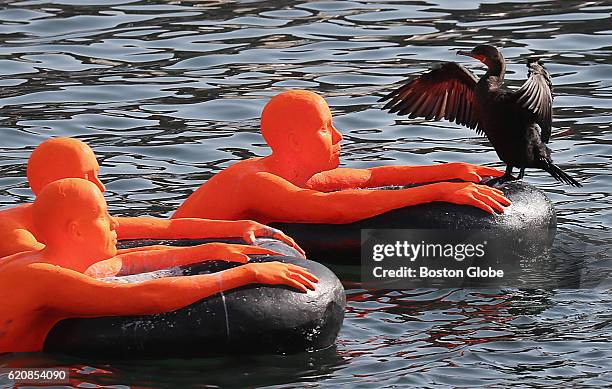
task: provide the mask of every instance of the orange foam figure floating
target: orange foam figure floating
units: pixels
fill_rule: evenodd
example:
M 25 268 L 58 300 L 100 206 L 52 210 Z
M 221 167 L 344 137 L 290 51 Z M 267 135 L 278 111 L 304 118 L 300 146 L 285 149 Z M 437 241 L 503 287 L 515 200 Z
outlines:
M 480 182 L 483 176 L 500 176 L 504 173 L 496 169 L 463 163 L 450 163 L 428 166 L 385 166 L 366 169 L 338 168 L 342 136 L 333 124 L 331 112 L 325 100 L 314 92 L 295 90 L 282 93 L 272 98 L 263 111 L 261 121 L 261 132 L 272 150 L 272 154 L 263 158 L 252 158 L 235 164 L 214 176 L 189 197 L 172 217 L 202 217 L 220 219 L 232 219 L 249 218 L 263 223 L 276 222 L 346 224 L 372 217 L 397 208 L 437 201 L 469 205 L 480 208 L 489 213 L 502 212 L 510 202 L 500 190 L 475 183 Z M 424 184 L 416 187 L 392 191 L 361 188 L 373 188 L 390 185 L 405 185 Z M 458 179 L 466 182 L 443 182 Z
M 250 220 L 230 221 L 218 221 L 195 219 L 169 220 L 146 217 L 130 218 L 118 216 L 116 230 L 119 239 L 188 239 L 241 237 L 248 243 L 253 243 L 256 237 L 273 237 L 283 241 L 301 251 L 294 241 L 280 231 Z M 35 195 L 50 183 L 63 178 L 81 178 L 92 182 L 104 193 L 105 187 L 98 176 L 100 167 L 92 150 L 88 145 L 76 139 L 61 137 L 50 139 L 40 144 L 33 152 L 28 162 L 27 173 L 30 186 Z M 0 257 L 24 251 L 37 250 L 43 247 L 33 225 L 31 203 L 0 211 L 0 237 Z
M 46 336 L 52 327 L 62 319 L 107 316 L 142 315 L 173 311 L 216 293 L 252 283 L 285 285 L 304 291 L 314 288 L 317 278 L 301 267 L 277 262 L 251 263 L 216 273 L 186 277 L 170 277 L 132 284 L 104 282 L 83 273 L 89 268 L 106 275 L 129 274 L 134 271 L 149 271 L 167 267 L 188 264 L 208 259 L 232 259 L 244 263 L 244 254 L 270 254 L 275 252 L 258 247 L 216 244 L 177 248 L 156 247 L 149 251 L 137 250 L 116 255 L 117 223 L 108 213 L 104 198 L 96 185 L 82 179 L 69 178 L 52 182 L 42 189 L 32 207 L 34 225 L 45 246 L 42 250 L 19 253 L 0 259 L 0 352 L 32 352 L 41 350 Z

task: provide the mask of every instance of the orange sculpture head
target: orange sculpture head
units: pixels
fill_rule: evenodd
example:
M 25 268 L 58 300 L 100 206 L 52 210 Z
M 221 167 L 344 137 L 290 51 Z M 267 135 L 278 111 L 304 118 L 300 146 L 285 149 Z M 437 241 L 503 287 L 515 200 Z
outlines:
M 340 147 L 339 143 L 342 139 L 342 135 L 333 125 L 331 112 L 325 100 L 319 95 L 313 92 L 302 90 L 293 90 L 278 94 L 271 99 L 263 110 L 261 120 L 261 131 L 265 139 L 272 149 L 274 154 L 297 160 L 302 167 L 317 172 L 337 168 L 339 161 Z
M 64 178 L 81 178 L 92 182 L 104 193 L 105 187 L 98 177 L 99 165 L 92 150 L 88 145 L 81 141 L 76 139 L 64 137 L 58 137 L 49 139 L 40 144 L 33 152 L 28 162 L 27 171 L 27 175 L 30 186 L 34 194 L 38 194 L 45 186 L 54 181 Z
M 96 185 L 89 181 L 77 178 L 65 178 L 53 182 L 45 186 L 38 195 L 33 205 L 33 220 L 38 239 L 51 250 L 58 249 L 63 252 L 69 251 L 74 258 L 82 263 L 86 261 L 92 264 L 98 261 L 112 257 L 116 254 L 117 235 L 115 231 L 117 224 L 107 211 L 107 206 L 102 193 Z

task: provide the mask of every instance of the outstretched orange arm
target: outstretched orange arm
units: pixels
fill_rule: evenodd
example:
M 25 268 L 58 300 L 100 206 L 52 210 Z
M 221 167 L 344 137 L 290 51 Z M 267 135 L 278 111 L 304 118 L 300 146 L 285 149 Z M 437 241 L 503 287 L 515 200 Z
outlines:
M 281 231 L 250 220 L 227 221 L 192 218 L 184 218 L 167 220 L 149 217 L 115 217 L 114 220 L 119 224 L 116 228 L 118 239 L 122 240 L 129 239 L 195 239 L 218 238 L 243 238 L 248 244 L 253 244 L 256 237 L 272 237 L 282 241 L 293 247 L 303 254 L 303 250 L 289 237 Z
M 88 268 L 85 274 L 95 278 L 101 278 L 113 276 L 122 276 L 147 272 L 211 260 L 222 260 L 234 262 L 245 263 L 249 260 L 248 255 L 283 255 L 271 250 L 254 246 L 234 244 L 216 243 L 210 243 L 188 247 L 154 246 L 136 249 L 129 252 L 124 252 L 112 258 L 96 263 Z
M 48 294 L 48 290 L 54 290 L 52 296 L 40 300 L 46 307 L 57 309 L 66 317 L 90 317 L 126 315 L 153 314 L 175 310 L 217 293 L 253 283 L 288 285 L 304 292 L 308 289 L 314 290 L 314 283 L 319 280 L 304 268 L 295 265 L 276 262 L 252 263 L 215 273 L 185 277 L 174 277 L 160 278 L 140 283 L 115 283 L 103 282 L 78 272 L 43 263 L 30 264 L 31 277 L 37 280 L 38 288 L 43 294 Z
M 472 183 L 461 183 L 441 182 L 400 190 L 379 190 L 353 189 L 327 193 L 298 187 L 287 181 L 273 174 L 261 172 L 245 177 L 242 188 L 245 201 L 251 201 L 246 205 L 253 215 L 263 215 L 265 222 L 293 222 L 342 224 L 353 222 L 381 214 L 393 209 L 430 202 L 439 201 L 476 206 L 489 213 L 503 212 L 503 205 L 509 205 L 510 201 L 497 189 Z
M 326 192 L 349 189 L 362 188 L 372 188 L 391 185 L 401 185 L 420 184 L 452 180 L 456 179 L 476 183 L 482 181 L 483 176 L 503 176 L 503 172 L 496 169 L 461 162 L 422 166 L 383 166 L 365 169 L 339 168 L 321 172 L 316 174 L 307 181 L 305 188 Z

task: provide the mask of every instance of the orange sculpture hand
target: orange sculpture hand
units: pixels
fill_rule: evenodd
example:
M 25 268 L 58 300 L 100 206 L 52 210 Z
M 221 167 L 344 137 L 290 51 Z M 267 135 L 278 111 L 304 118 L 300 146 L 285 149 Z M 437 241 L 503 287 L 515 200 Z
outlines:
M 501 176 L 505 173 L 495 168 L 486 167 L 462 162 L 445 163 L 438 166 L 448 172 L 448 176 L 443 178 L 446 180 L 458 179 L 476 183 L 482 182 L 483 176 L 488 176 L 497 177 Z
M 477 207 L 491 214 L 495 214 L 494 210 L 504 213 L 504 206 L 510 205 L 511 201 L 504 196 L 502 191 L 485 185 L 480 185 L 472 183 L 459 183 L 439 182 L 427 186 L 437 191 L 438 196 L 435 200 L 464 205 L 469 205 Z
M 306 269 L 296 265 L 277 262 L 269 262 L 265 263 L 250 263 L 242 267 L 249 271 L 254 278 L 254 283 L 268 284 L 273 285 L 286 285 L 299 290 L 305 293 L 308 289 L 312 290 L 316 289 L 314 284 L 319 281 L 317 277 L 312 274 Z
M 194 246 L 193 254 L 195 258 L 210 260 L 223 260 L 231 262 L 245 263 L 249 262 L 249 255 L 277 255 L 282 256 L 283 254 L 272 250 L 254 246 L 237 244 L 215 243 L 209 243 L 198 246 Z
M 262 237 L 269 237 L 277 239 L 289 245 L 297 251 L 303 256 L 305 256 L 304 250 L 290 237 L 284 234 L 282 231 L 251 220 L 243 220 L 237 222 L 240 231 L 242 231 L 242 238 L 249 244 L 255 244 L 255 238 Z

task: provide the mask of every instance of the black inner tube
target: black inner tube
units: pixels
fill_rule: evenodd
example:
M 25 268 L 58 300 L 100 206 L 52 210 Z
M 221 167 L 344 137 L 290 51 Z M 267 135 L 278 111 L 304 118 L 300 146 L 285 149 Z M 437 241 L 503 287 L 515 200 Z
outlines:
M 152 315 L 61 320 L 48 334 L 44 347 L 45 351 L 84 356 L 124 357 L 128 358 L 187 357 L 236 353 L 288 353 L 324 349 L 334 344 L 344 318 L 345 298 L 344 289 L 336 276 L 323 265 L 305 259 L 286 256 L 270 256 L 252 259 L 252 261 L 280 261 L 305 267 L 320 279 L 315 290 L 304 294 L 284 286 L 250 285 L 215 295 L 173 312 Z M 141 282 L 152 278 L 210 273 L 236 266 L 237 264 L 219 261 L 209 261 L 200 264 L 124 277 L 116 277 L 108 281 L 119 282 Z M 260 246 L 275 247 L 278 251 L 281 246 L 290 253 L 293 249 L 279 242 L 268 239 Z M 193 245 L 202 241 L 179 241 L 174 243 Z
M 307 253 L 308 257 L 317 261 L 322 260 L 338 263 L 347 263 L 358 264 L 360 260 L 361 229 L 436 229 L 459 230 L 488 230 L 505 232 L 515 232 L 517 237 L 530 239 L 530 241 L 513 242 L 513 246 L 519 248 L 524 243 L 525 253 L 551 246 L 556 230 L 556 214 L 552 203 L 542 191 L 524 182 L 514 181 L 503 184 L 499 187 L 513 203 L 506 208 L 504 213 L 491 215 L 476 207 L 440 202 L 436 202 L 401 208 L 357 222 L 344 224 L 294 223 L 273 223 L 269 225 L 280 229 L 293 238 Z M 388 189 L 400 189 L 398 187 Z

